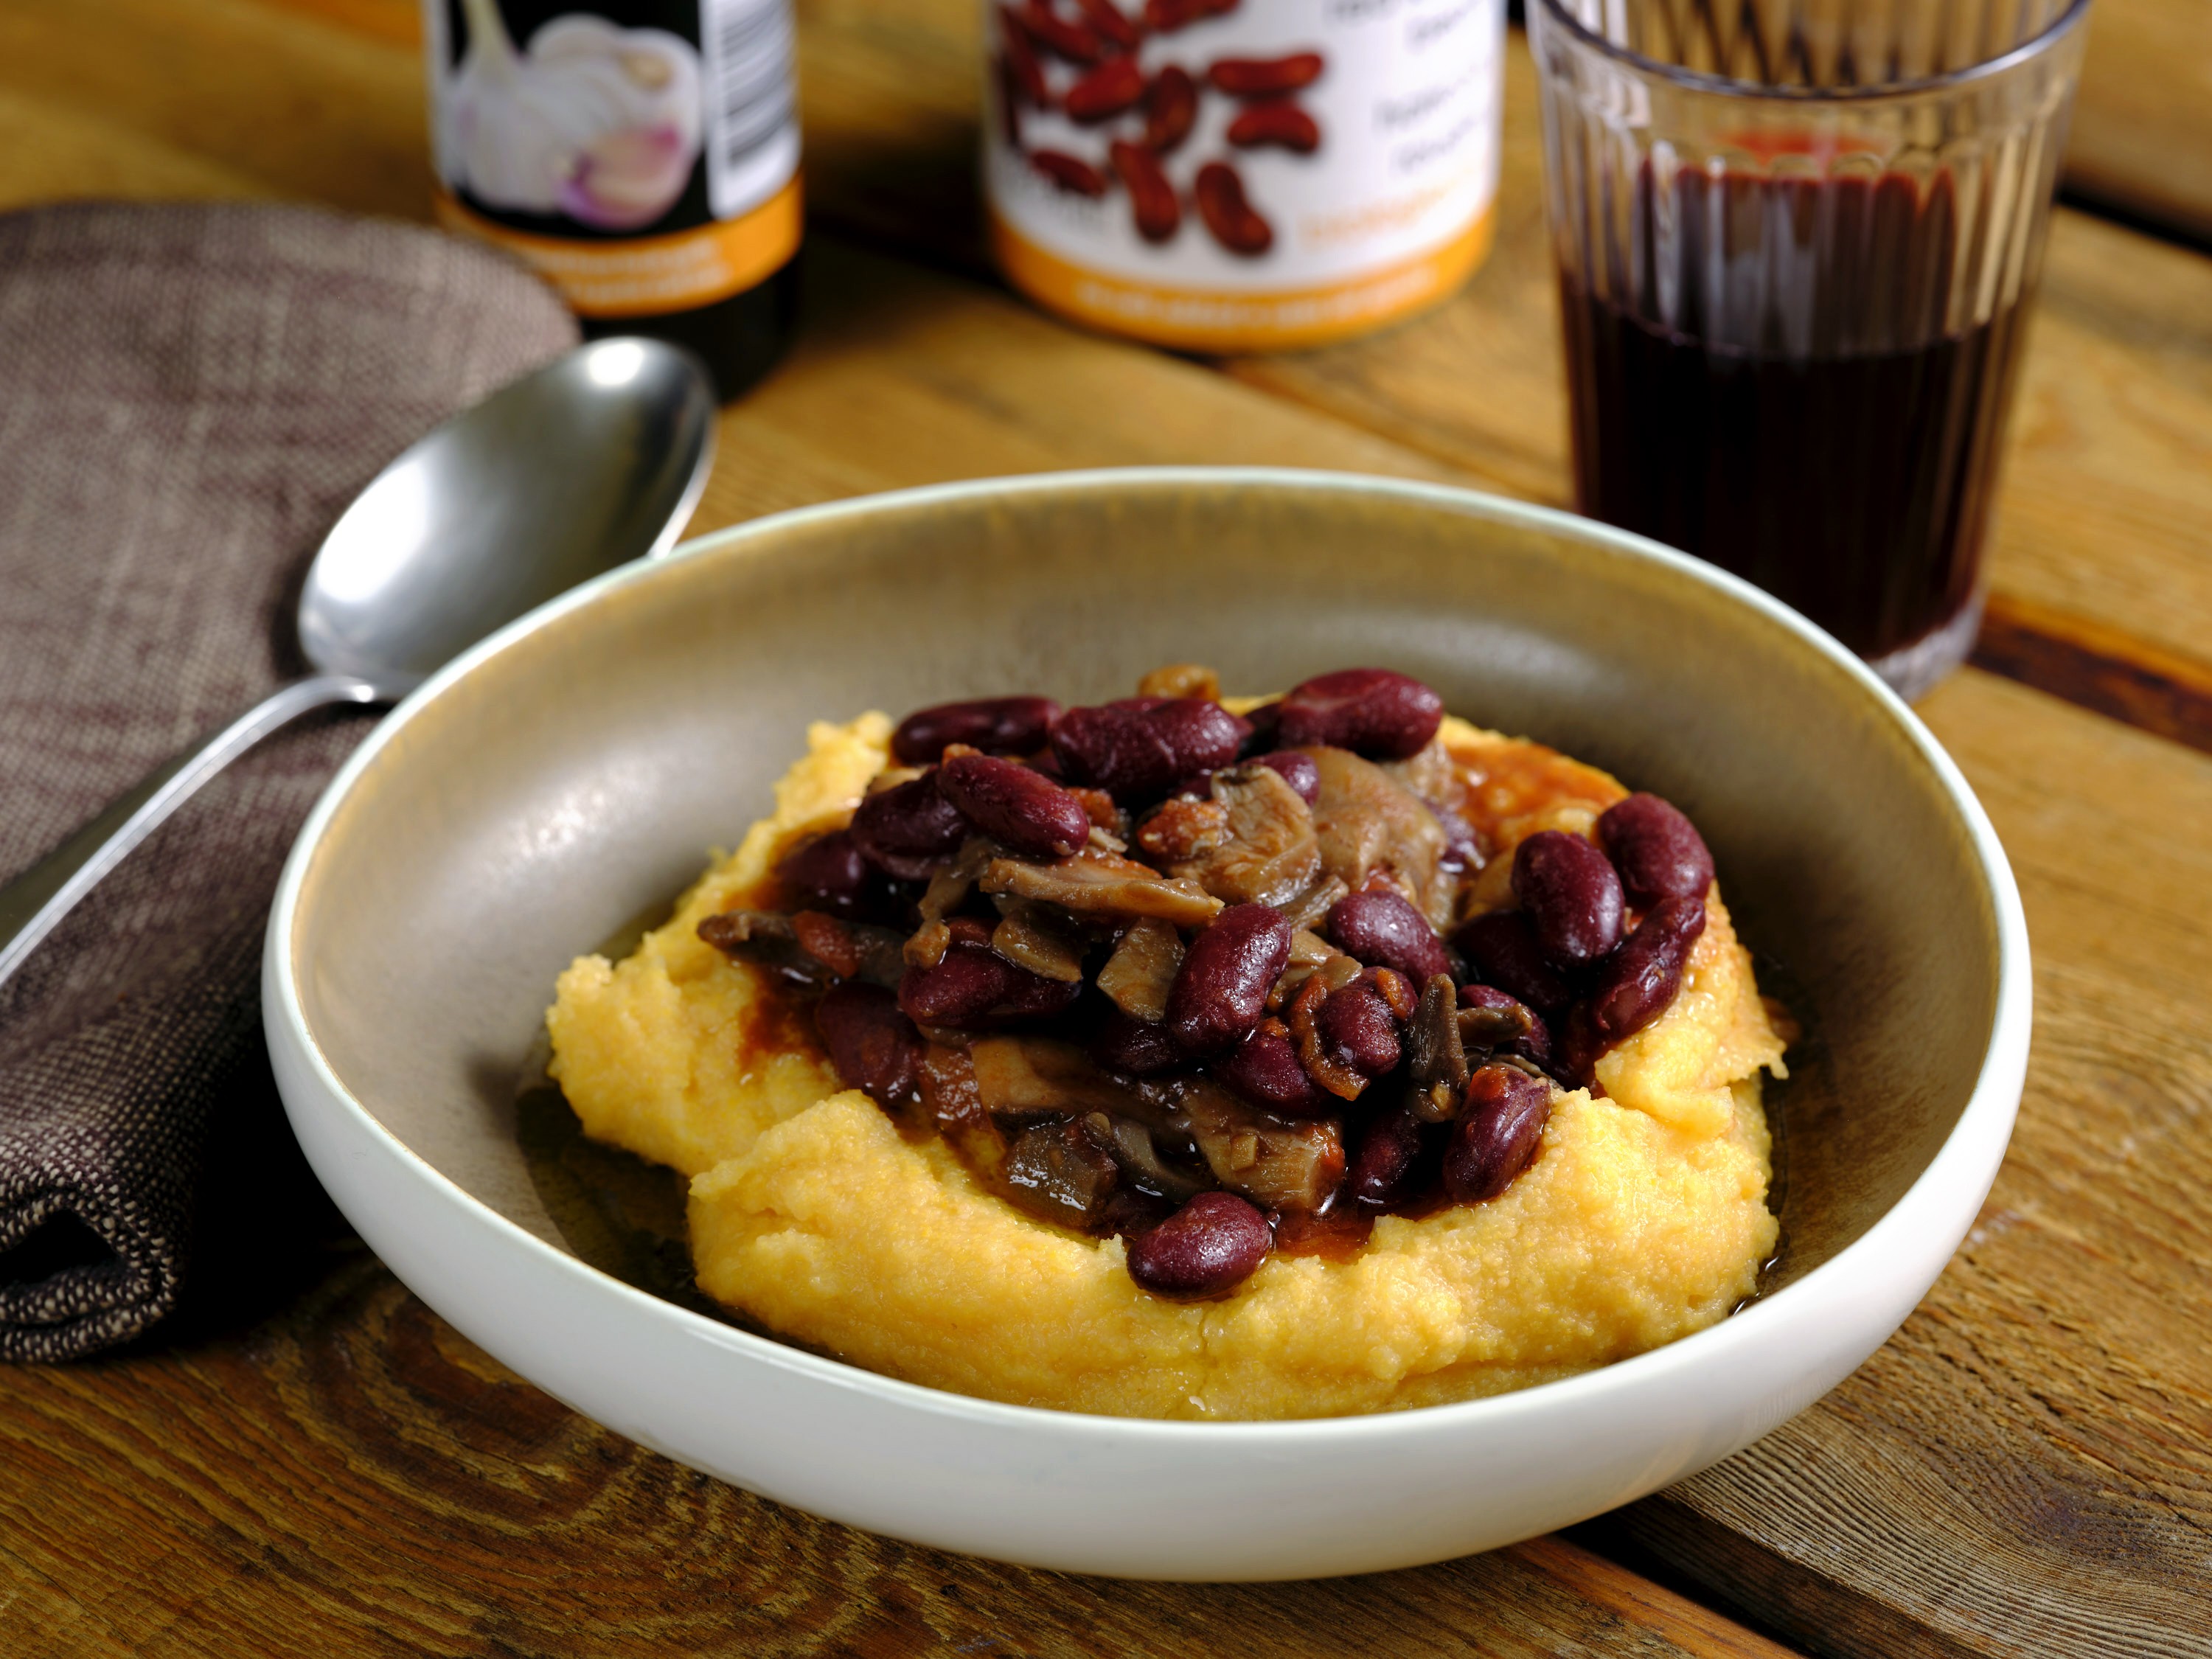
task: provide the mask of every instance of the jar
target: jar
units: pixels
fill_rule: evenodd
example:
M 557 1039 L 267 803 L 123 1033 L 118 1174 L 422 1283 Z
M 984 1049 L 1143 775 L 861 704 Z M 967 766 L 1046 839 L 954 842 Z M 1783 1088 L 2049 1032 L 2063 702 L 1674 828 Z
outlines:
M 559 0 L 424 0 L 438 220 L 448 228 L 489 240 L 522 258 L 562 294 L 589 337 L 640 332 L 689 346 L 706 362 L 726 399 L 757 380 L 783 351 L 793 324 L 802 220 L 791 0 L 587 0 L 588 10 Z
M 1483 259 L 1492 240 L 1501 126 L 1504 0 L 988 0 L 983 173 L 993 252 L 1010 283 L 1039 303 L 1083 324 L 1172 347 L 1208 352 L 1265 351 L 1320 344 L 1391 323 L 1448 297 Z

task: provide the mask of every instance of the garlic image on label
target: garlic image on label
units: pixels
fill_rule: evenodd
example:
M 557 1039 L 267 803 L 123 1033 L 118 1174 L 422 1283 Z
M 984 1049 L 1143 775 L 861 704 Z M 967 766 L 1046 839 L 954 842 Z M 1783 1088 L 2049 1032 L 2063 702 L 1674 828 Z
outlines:
M 568 14 L 544 23 L 519 52 L 493 0 L 461 0 L 470 36 L 465 55 L 439 99 L 439 169 L 452 187 L 465 188 L 489 207 L 549 215 L 558 213 L 604 231 L 634 230 L 660 219 L 683 194 L 699 151 L 702 125 L 701 67 L 696 49 L 678 35 L 652 28 L 623 29 L 592 15 Z

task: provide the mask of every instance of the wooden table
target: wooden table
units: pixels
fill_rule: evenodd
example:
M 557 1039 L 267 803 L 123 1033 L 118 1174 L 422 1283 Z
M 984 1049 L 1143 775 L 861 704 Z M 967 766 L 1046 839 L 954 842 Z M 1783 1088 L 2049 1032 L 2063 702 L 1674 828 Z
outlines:
M 1364 1579 L 1268 1587 L 1136 1587 L 1006 1568 L 884 1541 L 785 1510 L 684 1469 L 572 1414 L 477 1351 L 404 1291 L 324 1206 L 303 1169 L 246 1139 L 218 1153 L 280 1195 L 220 1247 L 190 1314 L 139 1349 L 88 1364 L 0 1374 L 0 1654 L 2212 1654 L 2212 257 L 2107 220 L 2063 210 L 2056 222 L 1995 540 L 1990 622 L 1978 659 L 1923 708 L 1987 804 L 2021 878 L 2039 961 L 2035 1057 L 2013 1150 L 1975 1231 L 1918 1313 L 1864 1368 L 1814 1408 L 1729 1462 L 1598 1523 L 1480 1558 Z M 1291 359 L 1193 362 L 1072 331 L 1010 299 L 981 266 L 971 179 L 976 50 L 972 0 L 801 0 L 812 221 L 805 334 L 786 368 L 723 418 L 721 457 L 694 530 L 807 501 L 955 477 L 1164 460 L 1310 465 L 1455 481 L 1552 502 L 1566 498 L 1562 378 L 1538 193 L 1534 85 L 1525 52 L 1512 54 L 1498 250 L 1466 294 L 1434 315 L 1372 340 Z M 411 0 L 6 0 L 0 3 L 0 205 L 82 195 L 297 198 L 419 219 L 428 213 L 422 76 Z M 2100 0 L 2072 177 L 2088 195 L 2184 227 L 2212 227 L 2212 62 L 2203 0 Z

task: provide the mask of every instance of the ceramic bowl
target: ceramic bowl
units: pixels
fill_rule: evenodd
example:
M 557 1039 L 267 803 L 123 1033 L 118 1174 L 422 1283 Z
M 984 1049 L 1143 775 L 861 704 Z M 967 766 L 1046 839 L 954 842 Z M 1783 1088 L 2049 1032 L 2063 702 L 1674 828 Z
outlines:
M 330 1194 L 396 1274 L 458 1329 L 564 1402 L 640 1443 L 768 1497 L 901 1539 L 1059 1570 L 1185 1579 L 1273 1579 L 1395 1568 L 1496 1547 L 1619 1505 L 1729 1455 L 1816 1400 L 1880 1346 L 1927 1291 L 1969 1227 L 2003 1153 L 2021 1088 L 2031 1016 L 2027 939 L 2008 866 L 1969 787 L 1914 715 L 1829 638 L 1743 583 L 1647 542 L 1567 515 L 1452 489 L 1328 474 L 1185 470 L 981 482 L 859 500 L 757 520 L 594 581 L 487 640 L 410 697 L 354 755 L 309 821 L 282 881 L 264 956 L 267 1033 L 293 1127 Z M 1143 670 L 1185 659 L 1213 665 L 1228 687 L 1271 690 L 1343 665 L 1385 664 L 1429 681 L 1455 713 L 1551 744 L 1676 800 L 1705 830 L 1740 931 L 1787 981 L 1810 1035 L 1775 1106 L 1785 1160 L 1784 1255 L 1761 1297 L 1715 1328 L 1581 1377 L 1476 1402 L 1352 1419 L 1221 1424 L 1131 1420 L 1014 1407 L 911 1386 L 768 1340 L 638 1290 L 580 1259 L 547 1212 L 518 1145 L 514 1097 L 559 969 L 641 912 L 669 901 L 760 812 L 811 721 L 1019 688 L 1076 702 L 1127 694 Z

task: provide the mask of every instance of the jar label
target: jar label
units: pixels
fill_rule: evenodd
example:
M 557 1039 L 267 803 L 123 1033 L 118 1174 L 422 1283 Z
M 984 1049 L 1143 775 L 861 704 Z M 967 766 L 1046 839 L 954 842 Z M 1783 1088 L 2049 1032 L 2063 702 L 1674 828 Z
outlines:
M 538 0 L 425 0 L 433 132 L 441 222 L 500 244 L 534 265 L 581 316 L 629 318 L 693 309 L 756 285 L 791 258 L 801 235 L 791 0 L 635 0 L 586 13 Z
M 1501 0 L 986 0 L 987 108 L 983 166 L 994 250 L 1012 280 L 1042 302 L 1086 321 L 1168 343 L 1210 349 L 1277 349 L 1340 337 L 1407 313 L 1450 291 L 1487 252 L 1498 180 L 1504 12 Z

